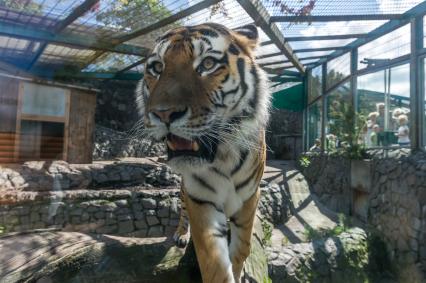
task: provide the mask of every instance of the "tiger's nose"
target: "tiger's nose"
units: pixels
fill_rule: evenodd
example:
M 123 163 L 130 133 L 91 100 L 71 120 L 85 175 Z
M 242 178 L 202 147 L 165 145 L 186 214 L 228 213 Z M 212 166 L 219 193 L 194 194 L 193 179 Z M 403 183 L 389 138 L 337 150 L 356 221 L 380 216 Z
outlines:
M 159 109 L 154 109 L 154 110 L 150 112 L 157 118 L 163 122 L 167 124 L 169 124 L 179 119 L 185 115 L 188 110 L 187 106 L 186 108 L 182 108 L 178 109 L 177 108 Z

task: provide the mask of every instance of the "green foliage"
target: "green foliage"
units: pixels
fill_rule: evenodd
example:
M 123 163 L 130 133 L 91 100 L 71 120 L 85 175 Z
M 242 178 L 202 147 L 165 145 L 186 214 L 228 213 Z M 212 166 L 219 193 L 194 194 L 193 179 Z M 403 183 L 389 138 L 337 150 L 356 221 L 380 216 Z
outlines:
M 114 1 L 104 9 L 100 10 L 96 15 L 96 20 L 106 25 L 124 29 L 134 30 L 155 22 L 162 18 L 170 16 L 171 12 L 157 0 L 120 0 L 118 1 Z
M 329 141 L 327 143 L 327 151 L 332 154 L 342 155 L 350 159 L 355 159 L 355 160 L 367 158 L 367 153 L 364 144 L 360 140 L 362 129 L 366 120 L 364 115 L 357 113 L 353 107 L 352 103 L 339 99 L 340 96 L 333 100 L 333 104 L 328 114 L 329 118 L 334 123 L 329 123 L 330 132 L 337 136 L 341 143 L 341 147 L 339 149 Z
M 289 239 L 285 236 L 283 236 L 281 243 L 282 246 L 287 246 L 289 243 Z
M 337 72 L 334 70 L 330 70 L 327 72 L 326 79 L 326 83 L 328 88 L 336 84 L 341 81 L 345 78 L 345 75 L 339 72 Z
M 271 245 L 271 240 L 273 227 L 272 226 L 268 221 L 264 220 L 261 221 L 262 229 L 264 236 L 262 240 L 263 245 L 267 245 L 267 246 Z
M 4 7 L 19 11 L 37 14 L 41 14 L 43 1 L 42 0 L 41 4 L 33 0 L 0 0 L 0 7 Z
M 4 234 L 6 232 L 6 228 L 4 226 L 0 225 L 0 235 Z
M 311 161 L 308 156 L 301 156 L 299 159 L 299 164 L 302 168 L 306 168 L 309 167 L 309 166 L 311 162 Z
M 316 230 L 309 226 L 305 226 L 305 228 L 304 235 L 306 239 L 310 241 L 315 240 L 331 237 L 337 236 L 347 231 L 351 226 L 350 220 L 343 214 L 338 214 L 339 222 L 334 228 L 324 229 L 320 229 Z

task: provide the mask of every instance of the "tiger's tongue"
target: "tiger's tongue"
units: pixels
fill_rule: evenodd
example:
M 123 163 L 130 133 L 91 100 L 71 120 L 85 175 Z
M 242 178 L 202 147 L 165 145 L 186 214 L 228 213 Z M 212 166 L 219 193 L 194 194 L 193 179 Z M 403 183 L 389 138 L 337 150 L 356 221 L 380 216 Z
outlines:
M 175 150 L 192 150 L 193 148 L 193 142 L 189 140 L 173 135 L 171 135 L 170 140 L 173 145 Z

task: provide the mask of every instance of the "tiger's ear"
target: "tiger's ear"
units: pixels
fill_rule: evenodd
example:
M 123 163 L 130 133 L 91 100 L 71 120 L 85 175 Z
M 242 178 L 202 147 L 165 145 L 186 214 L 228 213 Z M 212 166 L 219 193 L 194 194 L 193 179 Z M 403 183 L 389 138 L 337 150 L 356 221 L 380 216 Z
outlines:
M 249 24 L 235 29 L 233 31 L 237 34 L 239 38 L 245 46 L 248 46 L 252 50 L 256 49 L 259 39 L 259 35 L 257 27 L 253 24 Z

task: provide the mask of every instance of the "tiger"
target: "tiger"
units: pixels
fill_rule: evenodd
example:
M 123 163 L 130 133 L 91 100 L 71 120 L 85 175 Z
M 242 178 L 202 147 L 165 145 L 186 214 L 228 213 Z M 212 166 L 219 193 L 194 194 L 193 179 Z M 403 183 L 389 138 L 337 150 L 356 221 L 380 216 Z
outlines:
M 167 146 L 167 164 L 182 176 L 182 205 L 180 221 L 174 238 L 178 244 L 185 245 L 188 240 L 188 229 L 193 242 L 203 282 L 239 282 L 245 261 L 250 253 L 251 239 L 259 196 L 259 186 L 264 170 L 266 157 L 265 130 L 269 116 L 270 95 L 267 76 L 255 61 L 255 51 L 260 37 L 256 25 L 247 25 L 233 30 L 216 23 L 205 23 L 200 25 L 180 27 L 168 31 L 158 38 L 152 51 L 147 57 L 144 68 L 144 76 L 137 87 L 137 105 L 144 124 L 144 134 L 157 141 L 164 141 Z

